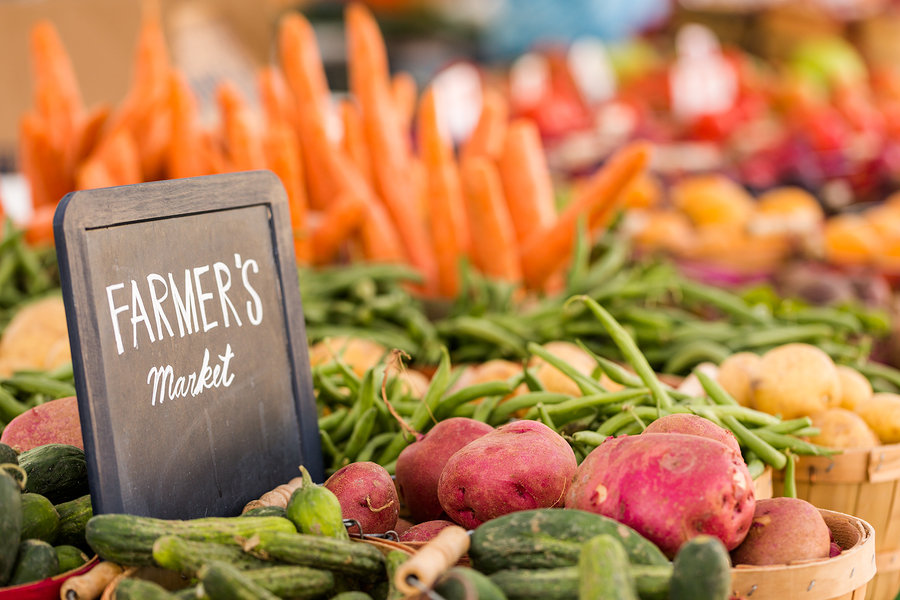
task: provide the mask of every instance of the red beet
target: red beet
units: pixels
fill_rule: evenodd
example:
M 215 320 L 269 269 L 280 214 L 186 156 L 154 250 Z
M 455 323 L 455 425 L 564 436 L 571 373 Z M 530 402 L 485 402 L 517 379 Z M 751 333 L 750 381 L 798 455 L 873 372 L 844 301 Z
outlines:
M 323 485 L 334 493 L 340 502 L 343 518 L 357 520 L 364 533 L 384 533 L 396 527 L 399 511 L 399 499 L 392 478 L 385 468 L 373 462 L 358 462 L 349 464 L 336 471 Z
M 673 413 L 662 417 L 650 423 L 643 433 L 678 433 L 694 435 L 705 437 L 719 441 L 730 447 L 740 454 L 741 450 L 738 441 L 732 432 L 701 416 L 687 413 Z

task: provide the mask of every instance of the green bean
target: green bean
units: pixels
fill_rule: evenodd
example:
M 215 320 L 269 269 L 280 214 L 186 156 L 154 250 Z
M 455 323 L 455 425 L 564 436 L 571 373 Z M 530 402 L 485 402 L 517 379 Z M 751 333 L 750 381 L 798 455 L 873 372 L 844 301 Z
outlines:
M 18 266 L 18 261 L 16 256 L 11 253 L 5 253 L 0 261 L 0 287 L 5 286 L 13 276 Z
M 613 340 L 619 348 L 626 360 L 636 372 L 645 385 L 651 390 L 651 394 L 656 401 L 658 410 L 671 406 L 672 400 L 632 338 L 628 336 L 619 323 L 601 306 L 591 298 L 582 296 L 572 298 L 583 301 L 599 320 L 604 324 Z
M 555 419 L 564 424 L 577 419 L 579 414 L 586 409 L 595 409 L 599 406 L 623 402 L 636 399 L 649 394 L 649 388 L 635 388 L 622 390 L 615 392 L 605 392 L 579 397 L 559 403 L 548 405 L 542 402 L 538 404 Z M 536 407 L 524 415 L 525 419 L 535 419 Z
M 900 370 L 888 365 L 871 361 L 867 361 L 854 366 L 858 371 L 870 379 L 879 378 L 900 389 Z
M 505 396 L 511 393 L 515 389 L 515 385 L 511 385 L 509 381 L 487 381 L 462 388 L 444 397 L 439 403 L 435 409 L 435 415 L 438 420 L 442 419 L 456 408 L 461 405 L 483 397 L 494 396 Z
M 646 427 L 640 419 L 637 419 L 625 425 L 618 430 L 615 434 L 615 436 L 632 435 L 637 435 L 642 433 Z
M 824 306 L 813 306 L 796 309 L 782 315 L 783 318 L 806 324 L 819 323 L 825 324 L 830 326 L 848 330 L 855 333 L 862 333 L 865 331 L 861 319 L 855 315 L 846 311 Z
M 559 430 L 550 415 L 547 411 L 545 406 L 543 403 L 539 403 L 536 408 L 539 416 L 538 420 L 551 429 L 555 431 Z
M 477 405 L 474 403 L 468 403 L 457 407 L 451 414 L 450 412 L 450 417 L 458 417 L 473 418 Z
M 751 450 L 764 462 L 770 465 L 777 470 L 784 468 L 787 459 L 784 454 L 763 439 L 757 434 L 760 430 L 754 432 L 746 427 L 732 416 L 726 416 L 722 420 L 739 441 L 741 445 Z
M 566 275 L 566 288 L 569 294 L 583 290 L 584 282 L 589 270 L 590 260 L 590 237 L 588 233 L 585 219 L 582 215 L 577 221 L 576 226 L 576 233 L 570 260 L 570 265 Z
M 348 390 L 343 390 L 331 377 L 320 375 L 314 372 L 313 379 L 320 403 L 327 404 L 335 404 L 348 405 L 352 404 L 353 399 Z
M 611 380 L 615 383 L 628 387 L 640 387 L 644 385 L 639 377 L 618 364 L 601 356 L 591 353 L 594 359 L 598 362 L 598 366 L 607 376 Z M 586 346 L 578 342 L 582 347 L 587 350 Z
M 352 432 L 343 450 L 343 457 L 347 458 L 350 462 L 354 462 L 358 453 L 360 452 L 365 444 L 370 438 L 377 414 L 377 409 L 373 406 L 369 406 L 360 416 L 354 425 Z
M 633 305 L 628 305 L 616 314 L 616 318 L 622 321 L 626 321 L 632 324 L 640 324 L 651 328 L 657 332 L 657 335 L 663 331 L 671 330 L 675 323 L 664 313 L 654 310 L 647 309 Z
M 493 411 L 502 400 L 502 396 L 494 396 L 492 397 L 484 398 L 481 402 L 476 405 L 472 418 L 475 420 L 487 423 L 488 419 Z
M 75 395 L 76 391 L 73 385 L 66 382 L 56 380 L 49 377 L 24 374 L 15 374 L 10 377 L 4 378 L 1 383 L 8 385 L 25 392 L 38 393 L 45 394 L 54 398 L 61 398 Z
M 797 498 L 796 481 L 796 458 L 789 450 L 787 453 L 787 462 L 784 469 L 784 479 L 782 496 L 790 498 Z
M 602 284 L 624 267 L 629 256 L 629 249 L 626 244 L 613 242 L 602 256 L 596 259 L 585 274 L 581 281 L 582 290 L 573 290 L 574 293 L 591 290 L 597 286 Z
M 575 432 L 571 435 L 573 440 L 578 443 L 588 447 L 596 447 L 603 443 L 609 436 L 601 434 L 595 431 L 584 430 Z
M 799 438 L 809 437 L 813 437 L 817 436 L 821 434 L 821 429 L 816 427 L 806 427 L 790 432 L 790 434 Z
M 755 429 L 755 432 L 761 439 L 776 447 L 791 451 L 797 454 L 824 456 L 830 456 L 841 452 L 840 451 L 827 448 L 809 443 L 792 436 L 773 432 L 764 428 Z
M 787 343 L 803 341 L 812 341 L 822 338 L 834 337 L 834 331 L 831 326 L 824 324 L 804 324 L 802 325 L 787 325 L 757 330 L 735 338 L 732 342 L 726 344 L 731 350 L 736 351 L 783 345 Z
M 30 407 L 20 401 L 12 394 L 0 385 L 0 423 L 7 423 L 17 416 L 26 411 Z
M 721 344 L 707 340 L 694 340 L 685 343 L 673 351 L 663 367 L 663 372 L 676 374 L 684 372 L 702 362 L 711 362 L 718 364 L 733 353 L 729 348 Z
M 547 391 L 543 383 L 534 373 L 534 369 L 526 366 L 523 366 L 524 382 L 529 391 L 534 392 Z
M 776 433 L 791 434 L 800 437 L 797 432 L 812 427 L 812 420 L 808 417 L 801 417 L 780 422 L 766 427 L 770 431 Z
M 46 372 L 45 375 L 50 378 L 62 381 L 73 381 L 74 377 L 74 370 L 72 362 L 68 362 L 61 365 L 52 370 Z
M 564 402 L 573 398 L 571 395 L 562 393 L 543 391 L 520 394 L 508 399 L 497 406 L 492 412 L 487 422 L 495 426 L 505 422 L 515 413 L 518 411 L 529 409 L 535 406 L 539 403 L 547 404 Z
M 764 473 L 766 465 L 763 461 L 758 458 L 755 458 L 747 461 L 748 470 L 752 479 L 755 480 Z
M 458 335 L 488 342 L 501 349 L 521 358 L 525 356 L 525 341 L 518 336 L 506 329 L 501 327 L 490 321 L 468 316 L 459 316 L 440 324 L 437 328 L 447 335 Z
M 329 434 L 325 431 L 320 429 L 319 432 L 322 449 L 324 453 L 333 459 L 337 458 L 340 454 Z
M 321 273 L 305 270 L 300 272 L 301 289 L 306 289 L 310 293 L 323 296 L 330 296 L 349 288 L 362 278 L 368 278 L 380 282 L 423 282 L 422 274 L 417 270 L 406 265 L 390 263 L 355 263 L 349 266 L 330 269 Z
M 350 408 L 345 419 L 338 424 L 334 429 L 328 432 L 332 440 L 336 443 L 342 443 L 350 436 L 356 423 L 362 412 L 362 401 L 358 396 L 356 400 Z
M 340 407 L 326 415 L 323 416 L 318 419 L 318 425 L 320 429 L 329 432 L 335 429 L 348 415 L 348 409 L 344 407 Z
M 604 438 L 614 434 L 622 427 L 633 422 L 633 418 L 629 410 L 622 410 L 622 411 L 607 419 L 595 429 L 596 433 Z
M 705 392 L 712 401 L 719 405 L 726 406 L 736 406 L 740 404 L 713 378 L 699 369 L 695 369 L 694 374 L 697 378 Z
M 527 350 L 561 372 L 575 383 L 583 394 L 588 394 L 601 393 L 606 391 L 599 382 L 584 374 L 579 371 L 569 363 L 554 354 L 543 347 L 533 342 L 529 342 L 527 346 Z
M 755 324 L 767 325 L 772 322 L 772 315 L 767 311 L 763 313 L 748 305 L 742 298 L 722 289 L 692 281 L 683 278 L 678 286 L 682 294 L 689 298 L 706 302 L 733 316 Z

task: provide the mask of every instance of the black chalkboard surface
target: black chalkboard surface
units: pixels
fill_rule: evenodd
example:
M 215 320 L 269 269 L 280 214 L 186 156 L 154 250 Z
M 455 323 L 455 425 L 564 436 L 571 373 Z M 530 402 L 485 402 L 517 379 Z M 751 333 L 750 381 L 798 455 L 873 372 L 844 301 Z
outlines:
M 305 464 L 315 479 L 322 481 L 322 462 L 288 207 L 283 187 L 271 171 L 253 171 L 73 192 L 64 197 L 55 213 L 54 226 L 94 514 L 119 512 L 164 518 L 237 515 L 246 502 L 298 475 L 299 464 Z

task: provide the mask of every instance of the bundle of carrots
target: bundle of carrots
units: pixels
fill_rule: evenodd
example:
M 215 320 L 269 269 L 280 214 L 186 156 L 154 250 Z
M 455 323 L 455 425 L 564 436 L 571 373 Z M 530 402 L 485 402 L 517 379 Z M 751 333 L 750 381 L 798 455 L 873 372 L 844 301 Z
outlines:
M 509 120 L 505 97 L 486 88 L 479 122 L 459 152 L 441 129 L 435 92 L 429 87 L 419 97 L 415 82 L 407 73 L 390 74 L 385 44 L 374 17 L 362 4 L 349 4 L 346 10 L 350 96 L 334 108 L 311 23 L 297 12 L 287 13 L 278 24 L 278 61 L 257 73 L 261 120 L 234 84 L 223 80 L 217 90 L 218 124 L 206 127 L 199 121 L 197 102 L 184 76 L 169 60 L 157 5 L 148 1 L 139 36 L 131 88 L 120 105 L 85 108 L 70 60 L 52 24 L 44 22 L 33 27 L 31 41 L 35 106 L 21 118 L 21 169 L 32 185 L 34 216 L 25 226 L 31 242 L 52 241 L 52 215 L 59 200 L 69 191 L 242 170 L 270 169 L 280 177 L 289 198 L 297 259 L 301 264 L 324 265 L 348 255 L 355 260 L 406 262 L 423 273 L 423 293 L 452 298 L 460 291 L 460 265 L 464 259 L 485 275 L 519 283 L 530 289 L 545 289 L 567 264 L 580 222 L 592 232 L 604 228 L 629 186 L 643 174 L 649 159 L 649 146 L 639 142 L 622 149 L 577 190 L 574 200 L 557 213 L 553 186 L 536 124 L 527 120 Z M 344 133 L 335 137 L 332 124 L 336 107 Z

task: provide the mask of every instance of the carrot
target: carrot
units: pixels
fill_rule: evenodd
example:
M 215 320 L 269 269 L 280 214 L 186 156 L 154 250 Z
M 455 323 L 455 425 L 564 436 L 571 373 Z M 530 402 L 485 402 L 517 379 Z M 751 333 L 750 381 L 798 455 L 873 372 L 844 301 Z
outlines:
M 79 122 L 72 140 L 67 147 L 63 148 L 66 177 L 74 182 L 74 175 L 78 165 L 94 150 L 99 142 L 102 130 L 111 113 L 111 107 L 106 104 L 102 104 L 89 110 Z
M 420 101 L 417 126 L 419 152 L 425 166 L 428 182 L 428 193 L 443 205 L 438 209 L 443 215 L 439 220 L 454 230 L 456 242 L 456 252 L 463 255 L 467 254 L 470 246 L 470 237 L 461 184 L 452 144 L 441 131 L 436 100 L 433 89 L 428 87 L 424 92 Z M 436 258 L 441 261 L 440 251 L 436 250 Z M 435 232 L 432 225 L 432 237 Z
M 463 146 L 462 151 L 462 157 L 485 156 L 496 161 L 502 154 L 509 111 L 507 103 L 502 94 L 494 89 L 487 88 L 483 91 L 481 112 L 475 127 Z
M 561 268 L 570 255 L 576 235 L 577 222 L 581 218 L 588 219 L 589 223 L 612 214 L 623 196 L 623 191 L 644 172 L 650 158 L 650 145 L 644 142 L 634 142 L 618 151 L 592 177 L 585 189 L 563 211 L 553 225 L 546 229 L 534 232 L 524 243 L 522 249 L 522 266 L 526 284 L 533 289 L 539 289 L 554 272 Z
M 502 153 L 499 158 L 498 165 L 505 195 L 518 239 L 520 243 L 529 238 L 532 233 L 552 225 L 556 218 L 556 213 L 553 186 L 539 132 L 535 123 L 530 120 L 520 119 L 511 123 L 507 129 Z
M 311 241 L 313 263 L 319 265 L 326 264 L 333 261 L 343 243 L 358 229 L 366 215 L 366 205 L 361 199 L 346 195 L 339 198 L 324 212 L 322 219 L 312 232 Z
M 447 298 L 456 298 L 460 289 L 460 261 L 466 254 L 457 229 L 448 225 L 456 216 L 454 207 L 462 208 L 464 203 L 458 171 L 454 165 L 447 164 L 428 169 L 426 194 L 429 217 L 429 228 L 437 264 L 435 291 L 441 296 Z
M 275 65 L 269 65 L 261 68 L 257 77 L 257 86 L 263 114 L 269 123 L 287 123 L 293 128 L 297 128 L 297 121 L 295 101 L 281 71 Z
M 503 195 L 501 182 L 495 164 L 485 156 L 470 156 L 462 159 L 462 173 L 470 225 L 473 263 L 481 272 L 487 276 L 514 282 L 521 281 L 522 275 L 518 246 L 508 208 Z
M 343 149 L 359 170 L 367 182 L 373 182 L 371 159 L 365 141 L 361 116 L 357 107 L 350 100 L 342 100 L 339 106 L 343 127 Z
M 408 149 L 390 93 L 386 49 L 378 27 L 371 13 L 360 4 L 354 3 L 347 6 L 346 17 L 350 87 L 360 106 L 366 140 L 372 160 L 377 191 L 395 224 L 404 248 L 412 264 L 421 271 L 426 280 L 432 280 L 436 265 L 424 224 L 410 205 L 415 193 L 408 176 L 410 161 Z
M 280 179 L 285 188 L 289 204 L 291 225 L 294 236 L 295 251 L 298 262 L 306 265 L 311 259 L 311 253 L 307 219 L 307 201 L 299 146 L 293 130 L 286 122 L 274 123 L 270 122 L 264 134 L 264 147 L 266 164 Z
M 52 145 L 58 149 L 65 148 L 71 143 L 84 112 L 84 106 L 78 81 L 69 56 L 63 45 L 56 28 L 50 21 L 44 20 L 35 23 L 30 32 L 30 51 L 37 109 L 47 123 Z
M 90 157 L 82 164 L 77 173 L 76 184 L 77 189 L 90 189 L 138 183 L 142 181 L 140 166 L 140 159 L 136 143 L 127 130 L 120 130 L 116 133 L 105 139 Z
M 34 206 L 51 205 L 55 206 L 64 195 L 73 189 L 74 181 L 67 173 L 64 166 L 64 159 L 59 148 L 53 145 L 47 122 L 36 112 L 28 112 L 20 119 L 19 138 L 19 151 L 21 170 L 31 187 L 32 201 Z
M 245 99 L 234 83 L 228 80 L 224 80 L 217 86 L 216 95 L 220 112 L 226 151 L 229 157 L 233 170 L 250 170 L 266 168 L 265 154 L 262 138 L 259 131 L 254 125 L 252 115 Z
M 170 76 L 169 102 L 171 109 L 172 142 L 169 148 L 167 160 L 167 174 L 169 178 L 184 178 L 209 174 L 213 172 L 212 166 L 205 157 L 203 148 L 204 142 L 198 118 L 198 110 L 195 97 L 184 75 L 180 72 L 173 70 Z
M 283 72 L 296 101 L 297 127 L 307 180 L 309 204 L 312 208 L 321 209 L 327 206 L 341 191 L 338 183 L 330 173 L 326 158 L 332 151 L 326 125 L 328 112 L 327 100 L 329 92 L 316 39 L 310 23 L 298 13 L 290 13 L 281 19 L 278 34 L 279 55 Z
M 417 96 L 417 85 L 413 76 L 409 72 L 402 71 L 397 73 L 391 78 L 390 85 L 391 96 L 397 114 L 399 119 L 401 130 L 406 132 L 410 131 L 415 112 Z
M 52 245 L 54 242 L 53 222 L 57 206 L 54 204 L 44 204 L 35 207 L 28 221 L 25 226 L 24 237 L 25 241 L 32 246 Z
M 141 162 L 142 176 L 147 180 L 157 178 L 163 167 L 168 139 L 159 133 L 168 129 L 155 123 L 167 105 L 170 81 L 170 64 L 162 25 L 158 0 L 144 0 L 131 83 L 125 98 L 107 123 L 104 135 L 113 136 L 120 128 L 129 131 L 135 140 L 142 140 L 137 147 Z

